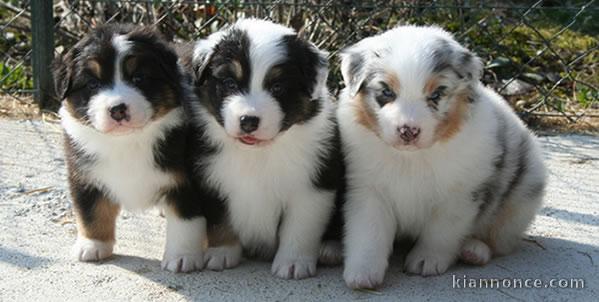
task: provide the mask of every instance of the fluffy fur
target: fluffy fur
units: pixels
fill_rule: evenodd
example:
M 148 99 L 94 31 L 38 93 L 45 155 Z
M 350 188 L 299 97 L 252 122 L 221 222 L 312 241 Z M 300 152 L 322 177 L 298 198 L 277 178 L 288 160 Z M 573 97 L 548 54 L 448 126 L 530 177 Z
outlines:
M 78 224 L 78 238 L 74 251 L 80 261 L 96 261 L 111 256 L 114 243 L 116 218 L 121 208 L 139 210 L 154 206 L 163 207 L 167 220 L 167 236 L 165 252 L 162 264 L 165 269 L 176 272 L 185 272 L 202 268 L 204 264 L 202 246 L 206 240 L 206 226 L 187 174 L 184 154 L 188 130 L 183 114 L 182 100 L 193 97 L 188 78 L 178 64 L 176 54 L 156 32 L 150 29 L 125 25 L 100 26 L 74 46 L 64 57 L 55 63 L 56 90 L 63 101 L 60 113 L 65 135 L 65 149 L 68 166 L 70 189 Z
M 339 145 L 334 118 L 334 106 L 326 86 L 327 68 L 326 54 L 288 28 L 267 21 L 244 19 L 196 43 L 188 67 L 195 75 L 199 102 L 191 104 L 197 134 L 196 145 L 193 152 L 196 156 L 196 180 L 207 208 L 210 248 L 207 254 L 208 268 L 219 270 L 237 265 L 240 261 L 242 248 L 248 255 L 273 258 L 272 271 L 278 277 L 299 279 L 314 275 L 322 239 L 334 209 L 342 171 L 342 161 L 339 155 Z M 327 260 L 338 260 L 339 245 L 326 245 Z M 324 238 L 335 238 L 333 226 Z
M 482 66 L 478 58 L 456 42 L 450 34 L 436 27 L 403 26 L 374 37 L 367 38 L 342 51 L 342 71 L 346 87 L 342 92 L 337 115 L 347 164 L 348 189 L 345 210 L 346 226 L 344 279 L 351 288 L 371 288 L 381 285 L 396 236 L 410 236 L 418 240 L 405 259 L 405 269 L 410 273 L 425 275 L 442 274 L 458 258 L 470 263 L 484 264 L 494 255 L 503 255 L 513 250 L 521 240 L 521 236 L 534 217 L 541 203 L 545 186 L 545 170 L 536 140 L 501 97 L 479 82 Z

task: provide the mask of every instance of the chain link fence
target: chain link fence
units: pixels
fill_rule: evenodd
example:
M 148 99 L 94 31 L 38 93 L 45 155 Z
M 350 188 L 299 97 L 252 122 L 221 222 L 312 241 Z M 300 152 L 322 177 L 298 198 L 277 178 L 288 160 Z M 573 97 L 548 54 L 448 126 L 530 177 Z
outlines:
M 367 1 L 321 1 L 317 0 L 247 1 L 173 1 L 140 0 L 96 1 L 61 0 L 53 2 L 51 24 L 39 24 L 44 18 L 32 17 L 31 8 L 35 1 L 1 1 L 0 6 L 0 49 L 2 56 L 0 63 L 0 97 L 31 103 L 31 94 L 38 92 L 46 78 L 34 77 L 31 58 L 46 54 L 59 55 L 67 50 L 91 29 L 100 24 L 118 22 L 126 22 L 156 26 L 169 38 L 177 42 L 201 38 L 242 17 L 266 18 L 305 31 L 310 39 L 323 49 L 330 51 L 332 68 L 330 78 L 330 86 L 335 94 L 342 85 L 336 54 L 340 49 L 365 37 L 379 33 L 398 24 L 437 24 L 454 33 L 459 41 L 475 51 L 486 63 L 483 81 L 504 96 L 527 123 L 535 125 L 552 119 L 567 124 L 585 124 L 595 131 L 599 122 L 599 7 L 595 0 L 567 1 L 548 0 L 530 1 L 420 1 L 416 0 L 390 1 L 375 0 Z M 32 28 L 53 29 L 54 45 L 32 53 Z M 57 108 L 58 100 L 37 100 L 47 108 Z M 49 74 L 48 66 L 42 64 L 40 69 L 43 76 Z

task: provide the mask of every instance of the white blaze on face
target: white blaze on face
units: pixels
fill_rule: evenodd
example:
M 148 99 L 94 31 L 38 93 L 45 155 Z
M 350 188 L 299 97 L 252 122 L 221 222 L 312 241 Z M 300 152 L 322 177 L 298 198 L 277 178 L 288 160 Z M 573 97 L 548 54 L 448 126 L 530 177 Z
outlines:
M 437 121 L 432 114 L 430 110 L 422 99 L 408 100 L 400 96 L 395 101 L 386 105 L 380 109 L 378 116 L 378 123 L 379 123 L 383 140 L 389 144 L 401 149 L 410 149 L 430 147 L 433 143 L 434 131 L 436 127 Z M 403 126 L 406 126 L 420 129 L 420 133 L 415 141 L 407 144 L 400 138 L 398 129 Z
M 287 54 L 281 42 L 282 36 L 294 34 L 291 29 L 265 21 L 255 20 L 245 20 L 236 23 L 235 28 L 243 30 L 248 36 L 250 43 L 249 56 L 251 72 L 249 84 L 249 91 L 227 97 L 222 107 L 221 112 L 227 134 L 233 137 L 245 135 L 240 127 L 240 120 L 242 116 L 254 116 L 260 119 L 258 129 L 251 133 L 256 139 L 268 141 L 274 138 L 280 132 L 284 114 L 277 100 L 264 87 L 264 79 L 272 67 L 282 62 Z
M 271 140 L 278 134 L 283 117 L 283 113 L 277 101 L 267 92 L 262 89 L 242 95 L 233 95 L 227 98 L 222 109 L 222 114 L 224 121 L 225 130 L 231 136 L 235 137 L 243 135 L 240 126 L 240 120 L 242 116 L 255 116 L 260 118 L 259 128 L 251 134 L 256 138 L 260 140 Z
M 126 35 L 115 35 L 111 41 L 116 52 L 116 56 L 113 83 L 110 87 L 101 88 L 90 99 L 87 112 L 92 126 L 100 132 L 114 134 L 126 134 L 145 126 L 153 115 L 153 109 L 151 105 L 137 88 L 123 81 L 123 73 L 122 66 L 123 60 L 131 47 L 131 42 L 127 40 Z M 111 117 L 110 109 L 123 103 L 127 108 L 128 117 L 120 121 L 117 121 Z

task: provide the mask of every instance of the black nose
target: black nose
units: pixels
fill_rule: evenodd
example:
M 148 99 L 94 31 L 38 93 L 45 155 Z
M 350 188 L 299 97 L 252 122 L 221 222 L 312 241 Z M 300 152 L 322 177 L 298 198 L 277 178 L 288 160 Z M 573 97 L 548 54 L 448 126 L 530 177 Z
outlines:
M 240 117 L 240 127 L 244 132 L 249 134 L 259 128 L 260 118 L 256 116 L 255 116 L 244 115 Z
M 115 106 L 114 106 L 109 109 L 110 115 L 115 121 L 119 122 L 125 119 L 128 119 L 128 110 L 127 106 L 123 103 L 120 104 Z
M 418 136 L 421 131 L 420 128 L 416 127 L 412 127 L 405 125 L 397 129 L 399 133 L 400 138 L 406 142 L 410 142 L 416 140 Z

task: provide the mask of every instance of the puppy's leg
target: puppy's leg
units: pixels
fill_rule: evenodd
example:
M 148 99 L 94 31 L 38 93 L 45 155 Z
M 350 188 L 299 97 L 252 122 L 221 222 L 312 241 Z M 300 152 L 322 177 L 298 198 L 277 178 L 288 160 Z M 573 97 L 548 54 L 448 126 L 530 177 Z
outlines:
M 90 185 L 72 185 L 71 188 L 75 212 L 78 228 L 78 237 L 75 245 L 73 249 L 74 256 L 81 261 L 96 261 L 107 258 L 112 255 L 115 238 L 115 226 L 120 207 L 116 204 L 112 202 L 99 190 Z
M 321 238 L 325 230 L 328 218 L 333 206 L 334 197 L 332 192 L 320 192 L 312 190 L 305 190 L 307 191 L 297 193 L 287 206 L 279 232 L 279 246 L 272 265 L 272 273 L 280 278 L 289 279 L 301 279 L 314 276 L 316 272 L 316 268 L 321 240 Z
M 511 253 L 522 241 L 523 234 L 534 218 L 542 202 L 543 194 L 539 194 L 538 196 L 514 199 L 506 201 L 497 214 L 495 220 L 490 228 L 489 235 L 489 242 L 494 255 L 500 256 Z
M 206 221 L 204 217 L 200 216 L 195 216 L 188 218 L 183 218 L 175 207 L 168 205 L 164 207 L 164 212 L 167 222 L 167 228 L 166 245 L 162 263 L 162 268 L 172 272 L 188 272 L 202 269 L 204 265 L 204 257 L 203 248 L 207 241 L 206 230 Z
M 432 210 L 430 221 L 425 222 L 426 224 L 415 246 L 406 257 L 405 268 L 409 273 L 420 274 L 424 276 L 443 274 L 455 260 L 463 240 L 469 233 L 478 209 L 466 196 L 456 201 L 446 203 L 447 207 L 437 207 Z
M 212 227 L 208 232 L 209 247 L 204 256 L 206 268 L 210 270 L 219 271 L 235 267 L 240 263 L 242 256 L 242 247 L 237 236 L 228 224 L 223 224 Z
M 345 213 L 346 221 L 345 228 L 347 233 L 344 239 L 345 259 L 344 279 L 349 288 L 376 288 L 382 284 L 388 264 L 388 259 L 391 253 L 396 232 L 396 222 L 392 210 L 387 204 L 380 201 L 374 193 L 367 190 L 348 194 Z

